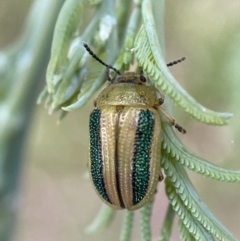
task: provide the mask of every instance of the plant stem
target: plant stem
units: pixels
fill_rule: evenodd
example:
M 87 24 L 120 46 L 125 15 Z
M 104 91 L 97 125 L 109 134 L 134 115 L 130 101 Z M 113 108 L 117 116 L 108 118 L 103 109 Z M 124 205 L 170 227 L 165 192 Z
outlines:
M 7 241 L 11 239 L 15 225 L 15 221 L 17 206 L 19 182 L 23 160 L 23 151 L 27 133 L 26 131 L 29 124 L 33 108 L 36 102 L 37 86 L 45 74 L 46 65 L 50 50 L 51 39 L 54 26 L 58 13 L 64 1 L 62 0 L 36 0 L 31 9 L 25 24 L 25 28 L 19 41 L 13 46 L 3 53 L 6 57 L 11 58 L 9 62 L 9 67 L 5 71 L 12 71 L 11 75 L 12 79 L 9 83 L 11 84 L 7 97 L 0 105 L 0 117 L 1 121 L 0 126 L 0 205 L 0 221 L 1 225 L 0 232 L 0 240 Z

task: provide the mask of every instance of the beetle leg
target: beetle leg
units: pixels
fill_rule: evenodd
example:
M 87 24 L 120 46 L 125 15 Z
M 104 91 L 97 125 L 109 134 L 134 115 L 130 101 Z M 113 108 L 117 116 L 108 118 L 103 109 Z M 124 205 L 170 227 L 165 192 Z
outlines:
M 164 177 L 161 171 L 160 170 L 159 180 L 158 181 L 160 182 L 164 180 Z M 156 187 L 155 194 L 157 193 L 157 189 Z
M 162 97 L 158 99 L 157 99 L 154 105 L 153 106 L 154 109 L 158 109 L 164 102 L 164 96 L 162 99 Z
M 182 127 L 176 123 L 175 119 L 168 114 L 161 106 L 164 102 L 164 96 L 163 92 L 159 89 L 157 88 L 158 91 L 160 95 L 160 98 L 156 100 L 155 104 L 153 106 L 154 109 L 158 109 L 159 108 L 165 116 L 171 125 L 172 125 L 180 132 L 184 134 L 186 133 L 186 130 Z
M 158 107 L 162 105 L 164 103 L 165 97 L 163 92 L 155 86 L 155 87 L 157 91 L 160 95 L 160 96 L 159 100 L 158 98 L 153 107 L 153 108 L 158 109 Z
M 184 134 L 186 133 L 186 130 L 182 127 L 176 123 L 175 119 L 168 114 L 160 105 L 159 108 L 165 116 L 171 125 L 175 127 L 178 131 Z
M 160 96 L 161 97 L 157 99 L 153 107 L 155 109 L 157 109 L 164 103 L 165 97 L 163 93 L 160 89 L 157 89 L 158 93 L 159 91 Z
M 160 94 L 160 97 L 159 100 L 161 106 L 164 102 L 165 98 L 165 97 L 163 93 L 159 88 L 158 90 Z
M 164 177 L 162 173 L 160 172 L 159 178 L 159 182 L 160 182 L 165 179 L 164 178 Z

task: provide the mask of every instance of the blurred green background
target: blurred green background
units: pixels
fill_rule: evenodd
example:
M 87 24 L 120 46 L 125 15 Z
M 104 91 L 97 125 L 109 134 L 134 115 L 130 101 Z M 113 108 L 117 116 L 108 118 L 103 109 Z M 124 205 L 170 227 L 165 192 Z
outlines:
M 240 169 L 240 41 L 240 2 L 236 0 L 229 1 L 219 0 L 192 1 L 186 0 L 179 1 L 166 0 L 166 34 L 165 38 L 166 50 L 166 61 L 168 62 L 183 56 L 187 56 L 187 61 L 170 69 L 176 78 L 189 93 L 201 103 L 207 107 L 216 111 L 229 112 L 234 114 L 227 127 L 221 127 L 207 126 L 197 122 L 189 117 L 178 108 L 174 106 L 174 115 L 178 122 L 188 130 L 187 135 L 179 137 L 185 144 L 197 154 L 218 165 L 231 169 Z M 16 201 L 19 208 L 17 228 L 14 235 L 14 241 L 26 241 L 105 240 L 118 240 L 122 218 L 122 212 L 118 212 L 114 221 L 107 230 L 100 233 L 90 235 L 85 233 L 86 228 L 94 218 L 99 209 L 101 204 L 90 183 L 86 178 L 88 154 L 88 119 L 93 106 L 92 101 L 80 110 L 69 114 L 61 123 L 57 125 L 57 115 L 48 115 L 47 110 L 42 106 L 36 106 L 31 124 L 29 127 L 24 166 L 22 170 L 20 198 Z M 236 184 L 228 184 L 214 181 L 189 172 L 192 180 L 201 197 L 220 221 L 240 240 L 240 186 Z M 0 47 L 3 48 L 16 39 L 20 32 L 25 17 L 33 0 L 0 0 Z M 167 204 L 167 200 L 164 194 L 164 184 L 160 183 L 156 199 L 152 221 L 154 240 L 157 240 L 165 213 Z M 136 221 L 133 240 L 139 240 L 138 231 L 138 221 Z M 171 240 L 179 240 L 176 226 Z M 44 78 L 41 85 L 45 86 Z

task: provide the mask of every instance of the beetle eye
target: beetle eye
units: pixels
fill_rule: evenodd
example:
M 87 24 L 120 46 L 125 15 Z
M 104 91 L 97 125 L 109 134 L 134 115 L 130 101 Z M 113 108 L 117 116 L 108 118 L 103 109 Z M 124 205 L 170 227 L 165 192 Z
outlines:
M 140 79 L 142 82 L 146 82 L 146 78 L 142 75 L 141 74 Z

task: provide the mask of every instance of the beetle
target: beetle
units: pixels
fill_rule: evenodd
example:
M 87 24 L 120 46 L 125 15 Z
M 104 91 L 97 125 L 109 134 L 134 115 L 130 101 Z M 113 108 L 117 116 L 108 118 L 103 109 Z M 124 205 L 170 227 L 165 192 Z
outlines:
M 163 180 L 163 176 L 160 165 L 160 157 L 161 129 L 160 118 L 157 110 L 160 108 L 166 116 L 170 123 L 180 132 L 186 133 L 185 129 L 178 125 L 173 118 L 168 115 L 161 107 L 164 101 L 164 95 L 154 86 L 146 86 L 147 80 L 143 73 L 127 72 L 121 75 L 120 71 L 105 63 L 95 55 L 85 42 L 84 46 L 91 56 L 107 67 L 107 78 L 109 82 L 108 86 L 99 93 L 94 102 L 95 108 L 90 115 L 89 127 L 90 135 L 90 156 L 88 166 L 91 180 L 96 191 L 102 200 L 110 206 L 116 209 L 122 209 L 135 210 L 145 205 L 153 196 L 156 191 L 157 185 L 159 180 Z M 110 69 L 112 69 L 118 74 L 116 78 L 110 77 Z M 169 63 L 168 67 L 184 60 L 185 58 Z

